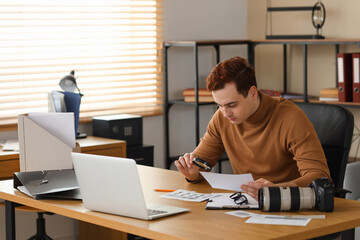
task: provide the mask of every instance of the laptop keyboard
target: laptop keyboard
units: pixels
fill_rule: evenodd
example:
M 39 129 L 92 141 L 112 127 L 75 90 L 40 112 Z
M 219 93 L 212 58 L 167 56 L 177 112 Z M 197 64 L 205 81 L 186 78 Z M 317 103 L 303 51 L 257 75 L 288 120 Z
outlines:
M 167 213 L 167 211 L 158 210 L 154 209 L 147 209 L 148 213 L 149 216 L 158 215 L 158 214 Z

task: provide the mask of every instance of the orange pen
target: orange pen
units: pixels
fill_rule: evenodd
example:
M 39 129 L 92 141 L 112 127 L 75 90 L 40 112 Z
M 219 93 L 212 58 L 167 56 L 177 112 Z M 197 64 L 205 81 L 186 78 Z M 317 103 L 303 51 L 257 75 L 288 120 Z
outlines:
M 154 189 L 154 191 L 159 192 L 173 192 L 177 190 L 165 189 Z

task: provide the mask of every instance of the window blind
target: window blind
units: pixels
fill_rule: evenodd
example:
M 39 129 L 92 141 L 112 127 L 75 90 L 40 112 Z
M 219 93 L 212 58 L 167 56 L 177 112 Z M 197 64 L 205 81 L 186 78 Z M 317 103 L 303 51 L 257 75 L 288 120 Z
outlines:
M 8 126 L 17 122 L 17 115 L 29 112 L 46 112 L 48 108 L 48 92 L 55 90 L 61 90 L 58 84 L 60 79 L 74 70 L 79 88 L 84 95 L 81 100 L 80 115 L 81 120 L 90 120 L 92 116 L 125 113 L 133 113 L 146 115 L 159 114 L 162 110 L 162 76 L 161 72 L 162 60 L 162 0 L 63 0 L 59 1 L 37 0 L 14 0 L 10 1 L 0 0 L 0 127 Z

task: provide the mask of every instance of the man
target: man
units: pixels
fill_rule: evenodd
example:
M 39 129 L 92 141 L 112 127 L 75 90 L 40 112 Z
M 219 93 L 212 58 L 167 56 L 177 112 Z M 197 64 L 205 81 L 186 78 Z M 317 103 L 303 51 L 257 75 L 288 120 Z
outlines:
M 219 108 L 215 113 L 209 123 L 205 135 L 195 150 L 191 153 L 185 153 L 174 164 L 189 182 L 196 182 L 202 179 L 197 166 L 191 162 L 194 157 L 201 158 L 214 166 L 224 151 L 226 151 L 235 174 L 251 173 L 255 181 L 239 186 L 249 195 L 257 199 L 258 189 L 267 186 L 294 186 L 303 187 L 308 186 L 315 178 L 326 177 L 331 179 L 325 156 L 321 145 L 313 126 L 303 111 L 290 101 L 280 98 L 271 97 L 258 91 L 254 70 L 245 59 L 235 57 L 217 64 L 207 78 L 207 89 L 212 92 L 213 97 Z

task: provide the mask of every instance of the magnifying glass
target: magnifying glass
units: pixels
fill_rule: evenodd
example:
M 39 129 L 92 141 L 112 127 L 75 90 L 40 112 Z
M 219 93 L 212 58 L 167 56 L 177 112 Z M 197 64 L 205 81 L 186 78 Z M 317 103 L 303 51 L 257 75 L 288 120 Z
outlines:
M 210 171 L 212 168 L 211 164 L 202 159 L 198 158 L 194 158 L 193 161 L 194 164 L 199 167 L 207 171 Z

